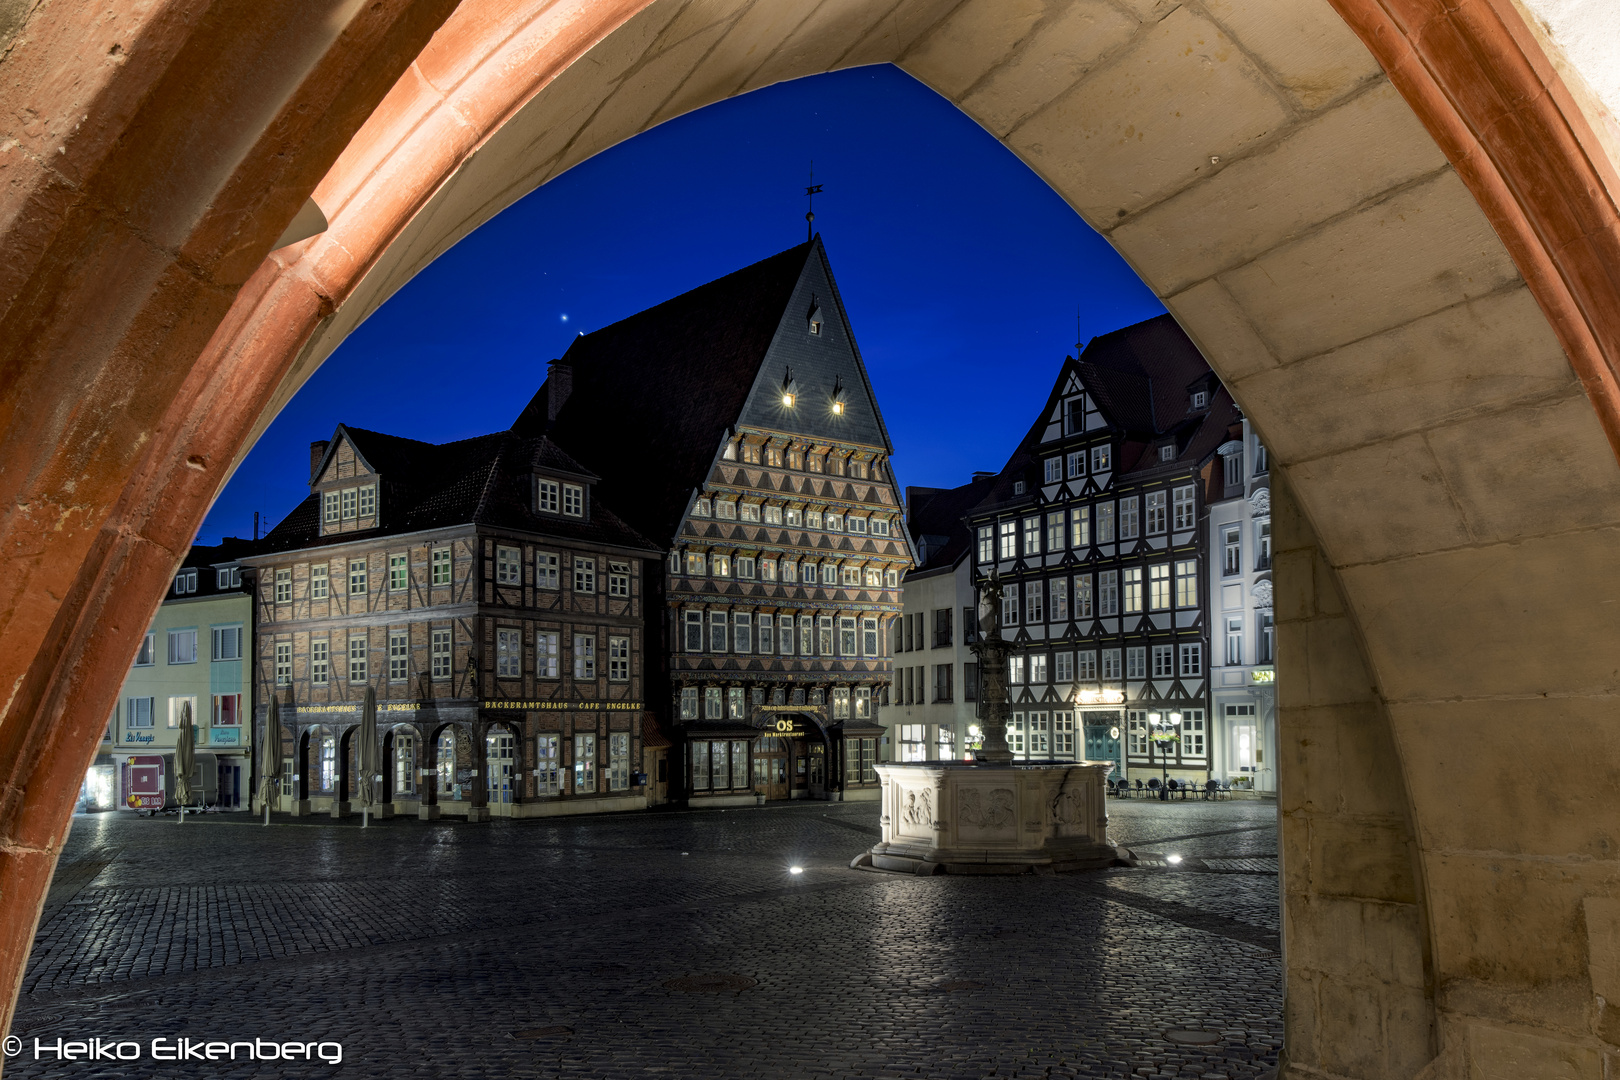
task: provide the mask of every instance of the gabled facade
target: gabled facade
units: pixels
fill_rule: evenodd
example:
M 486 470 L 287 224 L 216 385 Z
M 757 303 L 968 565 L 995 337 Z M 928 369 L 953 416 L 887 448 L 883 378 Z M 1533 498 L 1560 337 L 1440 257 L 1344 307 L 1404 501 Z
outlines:
M 310 496 L 270 533 L 252 564 L 258 571 L 255 613 L 260 714 L 274 695 L 283 705 L 284 756 L 281 810 L 343 815 L 356 791 L 354 737 L 367 687 L 376 691 L 384 758 L 384 798 L 393 810 L 430 819 L 444 812 L 474 820 L 635 808 L 646 805 L 643 589 L 646 566 L 662 554 L 594 497 L 597 478 L 544 437 L 522 438 L 507 431 L 440 446 L 339 425 L 331 440 L 311 444 Z
M 603 488 L 640 530 L 664 546 L 658 702 L 679 734 L 677 789 L 693 805 L 740 805 L 757 799 L 877 797 L 877 709 L 890 683 L 889 625 L 899 612 L 900 578 L 913 562 L 889 461 L 892 447 L 819 237 L 575 341 L 513 428 L 521 434 L 547 433 L 603 477 Z
M 1003 634 L 1018 646 L 1008 662 L 1013 704 L 1008 743 L 1022 760 L 1112 759 L 1133 770 L 1200 782 L 1208 777 L 1211 749 L 1203 517 L 1212 460 L 1236 409 L 1199 354 L 1168 315 L 1094 339 L 1078 358 L 1066 359 L 1041 414 L 972 518 L 976 573 L 998 572 L 1003 582 Z M 1180 741 L 1162 745 L 1149 740 L 1153 716 L 1180 716 Z

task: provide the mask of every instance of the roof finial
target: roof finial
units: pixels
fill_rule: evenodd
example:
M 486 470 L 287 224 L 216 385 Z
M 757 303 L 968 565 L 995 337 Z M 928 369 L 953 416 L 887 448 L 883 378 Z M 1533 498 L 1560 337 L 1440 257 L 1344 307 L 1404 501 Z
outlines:
M 814 184 L 813 158 L 810 163 L 810 184 L 805 189 L 808 205 L 808 209 L 805 217 L 807 224 L 807 242 L 813 241 L 814 235 L 814 229 L 813 196 L 822 191 L 822 185 Z

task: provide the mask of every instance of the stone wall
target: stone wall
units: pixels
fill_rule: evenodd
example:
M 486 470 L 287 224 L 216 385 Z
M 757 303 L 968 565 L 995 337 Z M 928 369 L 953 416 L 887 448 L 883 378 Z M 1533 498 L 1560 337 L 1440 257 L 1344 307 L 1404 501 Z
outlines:
M 1434 1023 L 1417 858 L 1405 784 L 1388 719 L 1334 571 L 1321 552 L 1314 532 L 1279 476 L 1272 485 L 1278 651 L 1279 809 L 1286 968 L 1286 1063 L 1294 1076 L 1316 1071 L 1346 1077 L 1410 1077 L 1434 1055 Z

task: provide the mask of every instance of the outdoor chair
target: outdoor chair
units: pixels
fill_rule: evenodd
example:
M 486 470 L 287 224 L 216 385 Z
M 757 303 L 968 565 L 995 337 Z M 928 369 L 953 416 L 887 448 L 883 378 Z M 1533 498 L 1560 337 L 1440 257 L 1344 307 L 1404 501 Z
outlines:
M 1204 800 L 1214 800 L 1218 798 L 1221 788 L 1221 782 L 1212 778 L 1205 782 L 1205 790 L 1203 796 Z

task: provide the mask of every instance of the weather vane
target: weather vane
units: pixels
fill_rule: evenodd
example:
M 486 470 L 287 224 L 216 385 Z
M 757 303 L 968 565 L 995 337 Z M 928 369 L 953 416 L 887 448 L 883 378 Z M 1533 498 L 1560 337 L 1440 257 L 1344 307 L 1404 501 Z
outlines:
M 814 234 L 814 224 L 813 199 L 814 195 L 821 192 L 823 186 L 814 183 L 813 164 L 812 159 L 810 169 L 810 185 L 805 188 L 805 193 L 807 197 L 808 209 L 805 216 L 807 223 L 807 242 L 813 240 Z

